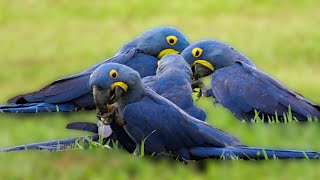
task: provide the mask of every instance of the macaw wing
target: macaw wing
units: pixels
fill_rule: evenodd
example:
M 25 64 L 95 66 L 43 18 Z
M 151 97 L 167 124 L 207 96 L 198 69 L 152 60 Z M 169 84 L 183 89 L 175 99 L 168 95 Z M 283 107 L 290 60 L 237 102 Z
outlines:
M 288 108 L 290 106 L 292 112 L 294 116 L 301 120 L 306 119 L 307 116 L 311 116 L 313 117 L 315 116 L 319 118 L 320 116 L 320 107 L 306 99 L 301 95 L 287 88 L 279 82 L 274 79 L 265 73 L 255 68 L 253 68 L 247 65 L 244 65 L 244 69 L 245 69 L 249 72 L 251 72 L 254 77 L 262 82 L 267 86 L 271 86 L 273 88 L 270 88 L 272 93 L 277 97 L 279 104 L 280 104 L 284 107 Z M 283 113 L 287 113 L 288 109 Z
M 237 139 L 224 132 L 214 128 L 206 123 L 205 123 L 190 116 L 184 112 L 172 103 L 163 98 L 156 98 L 158 99 L 131 104 L 126 107 L 124 111 L 124 117 L 131 135 L 139 139 L 147 138 L 152 147 L 161 145 L 153 145 L 156 143 L 160 144 L 164 147 L 168 148 L 171 150 L 178 150 L 182 148 L 187 148 L 208 146 L 221 147 L 230 145 L 241 144 Z
M 236 62 L 235 64 L 229 67 L 218 70 L 212 78 L 212 89 L 217 99 L 220 103 L 240 117 L 247 119 L 253 118 L 255 109 L 259 112 L 268 115 L 275 115 L 275 110 L 280 117 L 284 113 L 288 113 L 288 106 L 290 105 L 295 116 L 301 117 L 301 114 L 308 114 L 307 110 L 313 113 L 317 113 L 310 103 L 302 97 L 294 92 L 289 90 L 281 84 L 268 75 L 257 69 L 242 62 Z M 250 117 L 244 117 L 246 113 L 250 113 Z
M 33 102 L 61 103 L 70 101 L 90 93 L 91 89 L 89 86 L 89 81 L 91 73 L 98 67 L 103 64 L 107 63 L 112 62 L 123 64 L 125 64 L 135 55 L 137 51 L 136 49 L 133 49 L 124 54 L 119 54 L 82 72 L 78 74 L 63 78 L 56 81 L 36 92 L 26 94 L 17 96 L 12 98 L 8 100 L 8 103 L 16 103 L 21 104 Z

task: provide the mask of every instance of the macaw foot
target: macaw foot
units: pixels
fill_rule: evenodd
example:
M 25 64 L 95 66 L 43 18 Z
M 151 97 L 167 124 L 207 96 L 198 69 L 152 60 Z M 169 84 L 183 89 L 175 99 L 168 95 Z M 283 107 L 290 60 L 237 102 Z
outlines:
M 192 89 L 199 88 L 200 88 L 199 92 L 198 92 L 196 101 L 200 99 L 202 95 L 206 97 L 210 97 L 212 95 L 207 94 L 207 89 L 204 84 L 201 80 L 193 80 L 192 85 Z

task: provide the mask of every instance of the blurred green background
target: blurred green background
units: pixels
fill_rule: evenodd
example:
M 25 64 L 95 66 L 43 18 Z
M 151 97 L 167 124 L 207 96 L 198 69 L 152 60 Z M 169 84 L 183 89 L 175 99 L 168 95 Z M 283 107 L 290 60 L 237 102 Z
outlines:
M 56 79 L 79 72 L 113 55 L 121 46 L 149 28 L 168 25 L 176 27 L 183 31 L 192 42 L 204 39 L 216 39 L 231 45 L 245 54 L 261 69 L 314 102 L 320 104 L 319 58 L 320 54 L 320 1 L 304 0 L 281 1 L 273 0 L 248 1 L 244 0 L 232 1 L 183 1 L 178 2 L 166 0 L 156 1 L 104 1 L 96 0 L 88 1 L 66 0 L 0 0 L 0 101 L 3 105 L 9 97 L 22 93 L 34 91 Z M 320 176 L 320 165 L 314 161 L 265 161 L 255 162 L 210 160 L 206 171 L 200 172 L 193 163 L 187 166 L 177 162 L 139 158 L 114 150 L 92 150 L 57 153 L 33 151 L 0 154 L 0 170 L 1 178 L 24 179 L 38 178 L 59 179 L 91 178 L 98 179 L 105 177 L 111 179 L 166 179 L 170 178 L 185 179 L 218 178 L 275 179 L 314 179 Z M 212 99 L 203 98 L 196 103 L 207 111 L 209 123 L 236 136 L 248 145 L 266 147 L 320 150 L 318 138 L 320 134 L 320 126 L 316 124 L 301 125 L 296 123 L 288 124 L 254 124 L 250 125 L 241 123 L 219 105 L 212 108 Z M 96 122 L 94 111 L 65 114 L 0 115 L 0 148 L 21 144 L 87 134 L 63 129 L 68 122 L 80 120 Z

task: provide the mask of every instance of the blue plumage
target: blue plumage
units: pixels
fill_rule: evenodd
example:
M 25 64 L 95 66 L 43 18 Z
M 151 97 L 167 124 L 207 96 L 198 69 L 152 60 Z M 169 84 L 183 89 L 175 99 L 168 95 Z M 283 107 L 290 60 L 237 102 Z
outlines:
M 192 73 L 190 66 L 186 62 L 180 55 L 167 55 L 160 60 L 159 65 L 156 75 L 143 78 L 142 81 L 154 91 L 169 100 L 175 104 L 187 113 L 192 116 L 196 118 L 204 121 L 206 117 L 206 114 L 204 110 L 194 105 L 191 85 Z
M 194 105 L 193 101 L 191 83 L 192 72 L 187 62 L 179 55 L 165 55 L 161 60 L 155 76 L 149 76 L 142 79 L 143 83 L 148 86 L 157 93 L 162 96 L 174 103 L 187 113 L 192 116 L 201 120 L 204 121 L 206 117 L 205 111 L 198 107 Z M 115 123 L 110 124 L 112 130 L 116 137 L 112 140 L 118 140 L 128 152 L 133 152 L 135 148 L 135 144 L 133 147 L 133 142 L 129 138 L 123 128 Z M 97 125 L 93 123 L 83 122 L 75 122 L 68 124 L 67 129 L 73 129 L 87 131 L 100 134 L 98 126 L 101 127 L 101 124 Z M 60 144 L 65 143 L 62 145 L 67 146 L 75 142 L 71 141 L 61 141 Z M 32 147 L 37 146 L 34 143 Z M 38 144 L 42 145 L 43 143 Z M 51 147 L 47 146 L 49 148 Z
M 199 160 L 205 158 L 218 158 L 222 155 L 230 157 L 234 154 L 237 156 L 244 157 L 244 153 L 248 159 L 257 159 L 264 158 L 258 153 L 266 151 L 260 148 L 256 148 L 246 147 L 236 138 L 231 135 L 213 127 L 212 126 L 189 115 L 173 103 L 165 98 L 157 94 L 142 82 L 138 73 L 130 68 L 119 64 L 111 63 L 100 67 L 91 75 L 90 84 L 93 88 L 95 103 L 99 103 L 104 106 L 97 105 L 98 109 L 98 115 L 107 110 L 108 104 L 112 104 L 116 111 L 119 115 L 115 122 L 121 125 L 125 129 L 129 136 L 138 146 L 144 143 L 145 151 L 150 154 L 167 155 L 176 157 L 183 161 L 187 161 L 191 159 Z M 309 152 L 305 153 L 287 150 L 278 150 L 268 149 L 266 152 L 268 157 L 275 155 L 280 155 L 276 158 L 314 158 L 318 158 L 318 152 Z M 117 72 L 117 77 L 112 76 L 112 72 Z M 108 119 L 108 116 L 103 117 Z
M 250 160 L 253 159 L 320 159 L 319 152 L 308 151 L 288 150 L 284 150 L 268 149 L 249 147 L 228 147 L 220 148 L 204 147 L 200 147 L 198 148 L 194 148 L 190 149 L 191 154 L 196 158 L 209 158 L 213 157 L 220 158 L 224 158 L 228 159 L 237 158 Z
M 263 159 L 276 158 L 280 159 L 297 158 L 319 158 L 319 153 L 311 151 L 282 150 L 266 149 L 245 146 L 235 137 L 191 116 L 173 103 L 155 92 L 149 87 L 143 83 L 138 72 L 124 65 L 113 63 L 108 63 L 97 68 L 92 75 L 89 83 L 93 90 L 93 95 L 97 108 L 97 116 L 107 123 L 112 123 L 125 130 L 122 134 L 126 135 L 137 146 L 136 151 L 139 155 L 140 145 L 144 144 L 145 154 L 166 155 L 171 156 L 185 162 L 192 160 L 198 160 L 208 158 L 223 158 L 230 159 L 234 158 L 251 159 Z M 50 144 L 47 149 L 52 150 Z
M 0 111 L 4 112 L 19 113 L 49 112 L 44 108 L 39 108 L 37 107 L 49 105 L 50 112 L 56 112 L 55 108 L 51 108 L 54 104 L 62 112 L 76 111 L 82 109 L 90 110 L 95 108 L 92 96 L 90 93 L 91 89 L 88 84 L 91 73 L 98 67 L 103 64 L 112 63 L 117 63 L 124 64 L 134 69 L 140 73 L 141 77 L 155 75 L 157 66 L 158 59 L 167 54 L 180 52 L 189 45 L 189 43 L 185 36 L 179 31 L 177 29 L 169 27 L 162 27 L 156 28 L 147 31 L 134 40 L 125 45 L 119 51 L 115 56 L 78 74 L 63 78 L 56 81 L 36 92 L 26 94 L 17 96 L 9 100 L 8 103 L 19 104 L 25 104 L 22 106 L 1 106 Z M 71 104 L 74 106 L 66 106 L 66 104 Z
M 187 113 L 192 116 L 204 121 L 206 117 L 205 111 L 198 107 L 194 105 L 193 101 L 191 84 L 191 80 L 192 72 L 189 66 L 181 56 L 177 55 L 165 55 L 159 63 L 160 65 L 157 70 L 157 74 L 154 76 L 149 76 L 142 79 L 142 82 L 153 90 L 160 95 L 166 98 L 175 104 Z M 132 146 L 133 142 L 122 127 L 118 125 L 114 122 L 111 122 L 110 125 L 117 139 L 124 147 L 127 151 L 131 152 L 134 150 Z M 76 127 L 72 129 L 80 129 Z M 82 124 L 79 121 L 78 124 Z M 82 128 L 81 130 L 87 130 Z
M 92 135 L 94 136 L 80 137 L 70 138 L 58 140 L 48 141 L 44 142 L 18 146 L 2 149 L 0 151 L 1 152 L 19 151 L 24 150 L 40 150 L 45 149 L 43 150 L 58 151 L 62 151 L 68 149 L 66 148 L 70 148 L 70 145 L 74 145 L 75 142 L 80 142 L 82 141 L 88 143 L 88 139 L 92 141 L 98 141 L 99 139 L 99 135 Z M 65 145 L 67 144 L 68 146 Z
M 63 112 L 76 111 L 80 108 L 71 103 L 58 104 L 42 103 L 29 103 L 27 104 L 12 104 L 1 106 L 0 111 L 0 112 L 3 111 L 7 112 L 9 109 L 11 113 L 28 113 L 47 112 Z
M 193 66 L 195 78 L 200 78 L 212 74 L 211 84 L 212 88 L 205 92 L 215 98 L 215 102 L 219 103 L 232 112 L 237 118 L 245 120 L 249 122 L 254 118 L 256 112 L 258 112 L 260 117 L 266 121 L 278 119 L 280 121 L 284 121 L 288 113 L 290 107 L 292 115 L 300 121 L 307 121 L 308 117 L 320 119 L 320 107 L 317 105 L 307 100 L 299 94 L 289 89 L 265 73 L 256 68 L 249 59 L 246 58 L 234 49 L 222 43 L 215 41 L 201 41 L 190 46 L 183 51 L 181 55 Z M 201 54 L 194 54 L 196 48 L 201 50 Z

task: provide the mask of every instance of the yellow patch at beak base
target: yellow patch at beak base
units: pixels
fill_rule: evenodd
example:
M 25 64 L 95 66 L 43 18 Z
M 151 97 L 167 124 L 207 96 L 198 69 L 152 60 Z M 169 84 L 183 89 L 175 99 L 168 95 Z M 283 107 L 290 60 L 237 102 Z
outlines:
M 196 64 L 200 64 L 208 68 L 213 71 L 214 71 L 214 68 L 211 63 L 205 60 L 197 60 L 194 62 L 194 66 Z
M 122 82 L 116 82 L 111 85 L 111 89 L 114 90 L 115 87 L 118 86 L 122 88 L 126 93 L 128 89 L 128 85 Z
M 162 50 L 158 55 L 157 58 L 160 59 L 164 56 L 168 54 L 179 54 L 180 52 L 173 49 L 166 49 Z

